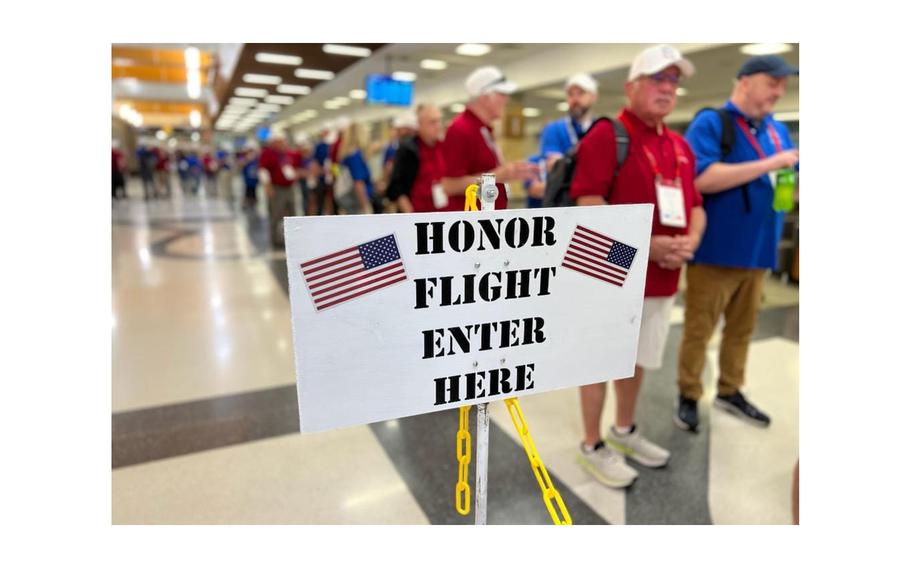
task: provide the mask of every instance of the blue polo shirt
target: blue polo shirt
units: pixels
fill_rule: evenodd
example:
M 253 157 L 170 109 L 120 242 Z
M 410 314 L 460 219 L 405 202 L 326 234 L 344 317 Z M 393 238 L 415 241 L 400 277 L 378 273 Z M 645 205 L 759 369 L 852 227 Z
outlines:
M 566 154 L 578 141 L 583 135 L 585 131 L 584 126 L 568 116 L 561 119 L 548 123 L 541 132 L 540 155 L 545 157 L 550 153 Z
M 385 148 L 383 152 L 383 164 L 389 163 L 393 160 L 399 145 L 399 141 L 396 139 L 388 144 Z
M 702 241 L 691 262 L 741 268 L 776 268 L 777 253 L 783 222 L 783 214 L 773 211 L 773 188 L 768 174 L 747 183 L 751 212 L 746 211 L 742 190 L 738 187 L 712 194 L 703 194 L 707 225 Z M 777 132 L 782 148 L 786 150 L 794 147 L 786 127 L 769 116 L 759 123 L 749 120 L 730 100 L 724 106 L 733 118 L 734 142 L 732 150 L 722 162 L 734 164 L 758 160 L 760 156 L 735 121 L 737 116 L 745 118 L 766 157 L 778 152 L 768 130 L 772 128 Z M 698 115 L 689 126 L 685 136 L 696 157 L 696 177 L 721 158 L 722 119 L 714 112 L 703 112 Z

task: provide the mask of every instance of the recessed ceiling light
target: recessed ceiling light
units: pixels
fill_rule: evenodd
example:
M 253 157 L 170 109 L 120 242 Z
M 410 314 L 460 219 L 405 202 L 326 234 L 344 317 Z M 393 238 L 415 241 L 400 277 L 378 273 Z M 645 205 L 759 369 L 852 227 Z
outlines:
M 371 54 L 371 50 L 367 48 L 335 44 L 325 44 L 323 47 L 323 52 L 332 54 L 362 57 L 367 57 Z
M 280 76 L 257 74 L 248 73 L 243 75 L 243 81 L 247 83 L 279 85 L 282 81 Z
M 189 69 L 199 69 L 200 65 L 200 52 L 198 48 L 194 47 L 187 47 L 184 52 L 185 66 Z
M 256 62 L 287 65 L 299 65 L 303 63 L 303 58 L 298 56 L 292 55 L 268 53 L 256 53 L 255 58 Z
M 569 106 L 568 102 L 562 101 L 564 102 L 561 102 L 556 105 L 556 109 L 562 112 L 565 112 L 569 110 Z
M 433 59 L 425 59 L 420 62 L 421 68 L 433 70 L 442 70 L 446 69 L 448 65 L 445 61 Z
M 323 104 L 324 108 L 331 110 L 335 110 L 343 106 L 334 101 L 330 100 L 329 101 L 325 101 Z
M 741 47 L 740 48 L 741 53 L 749 55 L 764 55 L 784 53 L 792 50 L 792 47 L 786 43 L 756 43 L 754 44 L 748 44 Z
M 277 104 L 262 103 L 256 106 L 256 111 L 279 111 L 282 109 L 281 105 Z
M 201 124 L 201 113 L 197 110 L 192 110 L 189 115 L 189 119 L 190 123 L 193 128 L 198 128 Z
M 308 95 L 311 91 L 311 88 L 304 85 L 300 85 L 282 84 L 277 87 L 277 91 L 280 93 L 285 94 Z
M 676 91 L 676 95 L 679 96 L 685 96 L 688 94 L 688 90 L 683 87 L 677 87 Z
M 301 68 L 297 68 L 294 73 L 296 77 L 320 80 L 332 80 L 335 76 L 334 72 L 323 70 Z
M 251 106 L 260 102 L 257 99 L 240 97 L 231 97 L 229 100 L 229 104 L 234 105 L 242 105 Z
M 351 99 L 361 100 L 365 99 L 367 94 L 365 90 L 357 89 L 349 91 L 349 95 Z
M 416 80 L 417 76 L 415 73 L 402 71 L 392 72 L 392 79 L 399 81 L 412 82 Z
M 481 56 L 485 55 L 491 51 L 491 47 L 486 44 L 476 44 L 466 43 L 458 46 L 455 51 L 458 55 L 473 56 Z
M 284 95 L 270 95 L 266 96 L 264 100 L 268 103 L 286 104 L 290 104 L 294 102 L 294 98 L 290 96 Z
M 244 87 L 237 87 L 234 92 L 235 95 L 242 97 L 263 97 L 267 95 L 268 91 L 267 89 Z
M 535 117 L 540 116 L 541 112 L 540 109 L 531 107 L 526 107 L 522 109 L 522 115 L 526 117 Z
M 454 113 L 460 113 L 464 111 L 465 109 L 465 105 L 460 103 L 456 103 L 451 105 L 450 104 L 449 110 Z

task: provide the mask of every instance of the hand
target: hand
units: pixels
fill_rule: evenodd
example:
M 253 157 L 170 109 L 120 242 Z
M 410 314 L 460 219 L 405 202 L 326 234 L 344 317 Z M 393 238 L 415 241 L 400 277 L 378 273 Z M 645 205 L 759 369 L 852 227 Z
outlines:
M 681 268 L 684 263 L 685 265 L 685 259 L 681 256 L 674 253 L 671 253 L 664 257 L 663 261 L 657 263 L 661 268 L 669 270 L 676 270 Z
M 649 258 L 660 265 L 665 262 L 666 257 L 674 252 L 674 239 L 672 236 L 662 235 L 656 235 L 651 237 Z
M 273 186 L 269 184 L 265 186 L 265 190 L 268 197 L 269 198 L 274 198 L 275 194 L 275 190 Z
M 555 164 L 563 155 L 557 152 L 548 152 L 546 159 L 546 166 L 548 171 L 552 171 L 552 169 Z
M 799 152 L 795 148 L 790 150 L 786 150 L 776 154 L 768 158 L 769 164 L 771 166 L 770 170 L 777 170 L 785 168 L 792 168 L 799 162 Z
M 689 234 L 690 235 L 678 235 L 674 237 L 675 254 L 679 255 L 686 260 L 691 260 L 698 247 L 700 240 L 697 236 Z
M 536 165 L 526 162 L 510 162 L 498 167 L 496 173 L 497 177 L 497 181 L 516 180 L 522 181 L 526 180 L 537 179 L 539 170 Z
M 545 191 L 545 184 L 540 181 L 531 183 L 528 189 L 528 195 L 533 198 L 537 198 L 538 199 L 543 198 Z

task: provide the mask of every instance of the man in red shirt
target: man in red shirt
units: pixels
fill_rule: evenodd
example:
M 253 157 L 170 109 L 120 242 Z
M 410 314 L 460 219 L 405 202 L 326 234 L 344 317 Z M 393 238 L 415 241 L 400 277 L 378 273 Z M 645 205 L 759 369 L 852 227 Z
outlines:
M 493 136 L 492 123 L 502 117 L 510 95 L 518 86 L 508 81 L 497 67 L 487 66 L 475 70 L 467 79 L 465 84 L 470 98 L 465 111 L 458 115 L 447 129 L 443 146 L 445 165 L 445 177 L 441 181 L 449 202 L 442 210 L 459 211 L 464 209 L 464 195 L 466 187 L 477 182 L 483 173 L 495 173 L 499 193 L 495 205 L 495 209 L 506 209 L 508 205 L 508 188 L 504 181 L 522 181 L 536 179 L 538 168 L 527 162 L 505 162 Z
M 284 216 L 293 216 L 295 212 L 293 185 L 296 180 L 296 171 L 289 155 L 285 137 L 282 133 L 276 132 L 270 136 L 269 145 L 262 150 L 259 160 L 260 181 L 263 185 L 269 200 L 270 236 L 273 246 L 280 247 L 284 246 L 283 220 Z
M 647 467 L 663 467 L 668 461 L 671 453 L 642 437 L 634 422 L 635 408 L 645 369 L 660 369 L 669 326 L 670 315 L 682 265 L 693 256 L 705 227 L 705 216 L 700 195 L 694 187 L 695 157 L 684 138 L 668 129 L 662 121 L 675 107 L 677 89 L 681 76 L 692 76 L 695 67 L 672 46 L 660 45 L 643 50 L 633 61 L 625 88 L 628 103 L 619 116 L 630 136 L 628 157 L 616 173 L 615 131 L 609 120 L 597 123 L 579 143 L 576 168 L 569 193 L 579 206 L 613 204 L 651 203 L 655 205 L 636 366 L 633 377 L 613 382 L 617 400 L 615 423 L 604 441 L 600 435 L 600 423 L 607 392 L 606 382 L 580 387 L 585 436 L 578 462 L 602 483 L 614 487 L 627 487 L 639 474 L 625 463 L 624 455 Z
M 445 166 L 440 140 L 442 132 L 442 116 L 439 108 L 431 104 L 420 104 L 417 109 L 417 136 L 400 138 L 393 162 L 387 194 L 388 198 L 396 203 L 400 212 L 432 212 L 442 210 L 448 204 L 441 182 Z

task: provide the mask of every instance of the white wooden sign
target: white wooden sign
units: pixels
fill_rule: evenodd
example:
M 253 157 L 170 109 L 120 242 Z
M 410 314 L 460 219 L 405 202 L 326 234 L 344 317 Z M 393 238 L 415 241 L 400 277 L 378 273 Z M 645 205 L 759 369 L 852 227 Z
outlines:
M 296 217 L 284 220 L 301 431 L 311 432 L 402 417 L 631 376 L 634 370 L 653 211 L 652 204 L 453 213 Z

